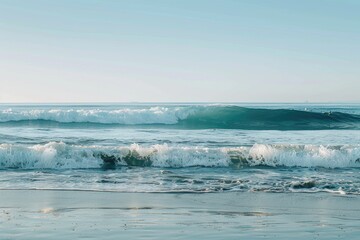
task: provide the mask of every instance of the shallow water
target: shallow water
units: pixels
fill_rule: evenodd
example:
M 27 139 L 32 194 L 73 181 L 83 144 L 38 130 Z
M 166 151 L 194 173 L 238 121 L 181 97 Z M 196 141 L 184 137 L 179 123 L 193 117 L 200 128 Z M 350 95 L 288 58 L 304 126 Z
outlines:
M 0 239 L 62 239 L 66 238 L 97 239 L 119 239 L 119 237 L 141 239 L 256 239 L 358 239 L 359 233 L 359 196 L 352 196 L 332 195 L 321 193 L 316 194 L 296 193 L 211 193 L 203 194 L 121 193 L 76 191 L 0 190 Z

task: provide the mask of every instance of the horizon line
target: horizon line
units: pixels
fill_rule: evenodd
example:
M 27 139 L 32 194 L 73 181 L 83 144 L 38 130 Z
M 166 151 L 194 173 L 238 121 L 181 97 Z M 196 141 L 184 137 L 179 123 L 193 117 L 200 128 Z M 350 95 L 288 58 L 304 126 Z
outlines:
M 51 104 L 49 105 L 58 104 L 360 104 L 360 101 L 313 101 L 315 102 L 308 101 L 304 101 L 300 102 L 296 101 L 273 102 L 269 101 L 270 102 L 261 101 L 257 102 L 245 101 L 202 101 L 168 101 L 170 102 L 162 101 L 116 101 L 112 102 L 108 101 L 100 101 L 96 102 L 86 101 L 77 101 L 79 102 L 73 101 L 75 102 L 0 102 L 1 105 L 5 105 L 7 104 L 12 105 L 21 104 L 26 105 L 26 104 L 30 105 L 37 104 Z

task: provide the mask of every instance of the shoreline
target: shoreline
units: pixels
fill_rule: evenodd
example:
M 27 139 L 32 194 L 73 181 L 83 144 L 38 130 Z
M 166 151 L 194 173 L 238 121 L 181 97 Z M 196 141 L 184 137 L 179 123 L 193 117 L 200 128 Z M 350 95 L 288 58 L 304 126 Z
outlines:
M 334 195 L 318 193 L 248 193 L 244 192 L 236 193 L 170 193 L 136 193 L 36 190 L 0 190 L 0 239 L 63 239 L 69 237 L 75 237 L 89 239 L 117 239 L 121 236 L 134 238 L 157 239 L 175 238 L 180 239 L 198 238 L 209 239 L 237 239 L 241 237 L 256 239 L 336 239 L 340 238 L 355 239 L 360 235 L 360 196 L 352 195 Z

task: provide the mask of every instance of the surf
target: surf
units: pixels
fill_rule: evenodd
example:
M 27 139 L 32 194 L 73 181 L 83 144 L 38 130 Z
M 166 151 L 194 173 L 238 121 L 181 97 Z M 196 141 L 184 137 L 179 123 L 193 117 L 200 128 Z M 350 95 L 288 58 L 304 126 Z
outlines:
M 255 130 L 315 130 L 338 129 L 351 129 L 355 130 L 360 129 L 360 115 L 340 112 L 319 112 L 290 109 L 279 109 L 249 108 L 237 106 L 210 106 L 188 106 L 166 107 L 162 106 L 135 108 L 103 109 L 91 109 L 85 108 L 63 109 L 59 108 L 49 109 L 6 109 L 0 110 L 0 125 L 7 126 L 61 127 L 73 127 L 77 128 L 98 127 L 149 127 L 166 128 L 189 129 L 232 129 Z
M 314 167 L 333 168 L 339 168 L 360 167 L 360 145 L 339 145 L 335 146 L 315 145 L 285 144 L 255 144 L 251 146 L 225 147 L 177 146 L 170 146 L 166 144 L 157 144 L 149 146 L 144 146 L 137 144 L 132 144 L 128 146 L 102 146 L 72 145 L 61 142 L 50 142 L 45 144 L 28 145 L 14 144 L 0 144 L 0 169 L 112 169 L 124 167 L 148 167 L 171 168 L 203 167 L 210 168 L 241 168 L 265 166 L 266 167 L 299 167 L 310 168 Z

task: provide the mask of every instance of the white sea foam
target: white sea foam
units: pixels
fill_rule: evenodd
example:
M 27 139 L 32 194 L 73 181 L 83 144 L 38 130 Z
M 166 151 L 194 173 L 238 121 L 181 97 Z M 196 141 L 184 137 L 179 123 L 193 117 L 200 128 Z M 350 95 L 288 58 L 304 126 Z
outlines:
M 256 144 L 251 147 L 225 148 L 181 147 L 162 145 L 155 145 L 146 147 L 135 144 L 128 146 L 111 147 L 97 146 L 84 146 L 70 145 L 60 142 L 51 142 L 46 144 L 29 146 L 5 144 L 0 144 L 0 168 L 40 169 L 44 168 L 55 169 L 98 168 L 102 166 L 104 156 L 111 156 L 118 161 L 117 165 L 127 165 L 126 158 L 129 154 L 135 152 L 139 163 L 145 158 L 151 160 L 151 165 L 155 167 L 190 167 L 194 166 L 213 167 L 226 167 L 233 166 L 237 167 L 252 166 L 257 166 L 261 165 L 275 167 L 281 166 L 292 167 L 320 167 L 331 168 L 360 167 L 360 146 L 331 146 L 299 145 L 272 145 Z
M 70 146 L 63 143 L 51 142 L 43 145 L 23 146 L 19 145 L 1 144 L 0 147 L 0 167 L 5 168 L 37 169 L 45 168 L 54 169 L 88 168 L 98 168 L 102 161 L 98 158 L 94 157 L 91 149 L 87 148 Z
M 133 108 L 124 108 L 116 110 L 90 109 L 47 109 L 19 110 L 7 109 L 0 111 L 0 122 L 2 122 L 32 120 L 41 120 L 54 121 L 66 123 L 72 123 L 87 122 L 92 123 L 115 124 L 176 124 L 179 119 L 185 119 L 192 110 L 191 108 L 182 108 L 178 107 L 174 108 L 160 107 L 152 107 L 150 108 L 135 109 Z
M 248 157 L 250 156 L 252 160 L 248 162 L 253 166 L 259 165 L 276 166 L 283 166 L 292 167 L 296 166 L 303 167 L 324 167 L 331 168 L 354 167 L 360 167 L 360 146 L 327 146 L 319 145 L 321 146 L 313 145 L 274 145 L 256 144 L 248 150 Z

